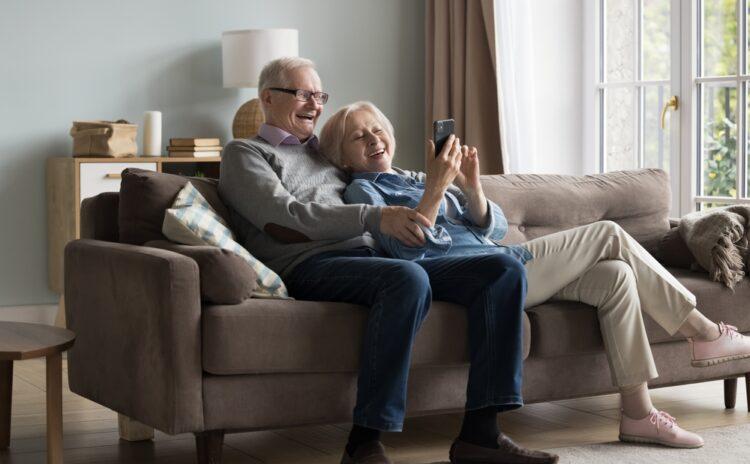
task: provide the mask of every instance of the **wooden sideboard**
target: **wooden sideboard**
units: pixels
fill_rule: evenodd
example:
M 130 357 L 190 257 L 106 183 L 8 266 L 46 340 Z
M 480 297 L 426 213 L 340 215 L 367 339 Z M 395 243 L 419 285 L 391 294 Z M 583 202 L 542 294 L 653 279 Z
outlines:
M 80 206 L 83 199 L 105 192 L 117 192 L 120 188 L 121 172 L 126 168 L 136 168 L 191 176 L 200 173 L 208 177 L 218 178 L 220 157 L 200 158 L 146 157 L 118 158 L 75 158 L 68 156 L 48 158 L 46 164 L 47 227 L 48 245 L 48 277 L 49 287 L 56 293 L 61 294 L 61 311 L 64 304 L 62 297 L 64 292 L 63 269 L 64 248 L 69 241 L 80 238 Z M 58 313 L 58 325 L 62 325 L 62 315 Z

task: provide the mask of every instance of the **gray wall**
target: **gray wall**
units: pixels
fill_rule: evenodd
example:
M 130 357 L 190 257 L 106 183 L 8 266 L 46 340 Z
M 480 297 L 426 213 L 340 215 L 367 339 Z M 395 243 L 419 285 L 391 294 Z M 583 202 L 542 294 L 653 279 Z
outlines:
M 163 111 L 165 142 L 169 137 L 217 134 L 225 141 L 229 139 L 232 116 L 241 103 L 253 95 L 253 90 L 222 89 L 220 37 L 223 30 L 254 28 L 289 27 L 300 30 L 300 54 L 316 61 L 326 89 L 333 95 L 321 122 L 336 108 L 353 100 L 368 99 L 379 105 L 394 122 L 400 147 L 398 165 L 409 168 L 421 168 L 423 143 L 423 96 L 424 2 L 416 0 L 263 1 L 257 0 L 210 1 L 206 0 L 115 1 L 3 0 L 0 12 L 0 216 L 0 306 L 57 302 L 47 287 L 44 161 L 48 157 L 69 155 L 71 142 L 67 134 L 73 119 L 109 119 L 124 118 L 140 124 L 144 110 Z

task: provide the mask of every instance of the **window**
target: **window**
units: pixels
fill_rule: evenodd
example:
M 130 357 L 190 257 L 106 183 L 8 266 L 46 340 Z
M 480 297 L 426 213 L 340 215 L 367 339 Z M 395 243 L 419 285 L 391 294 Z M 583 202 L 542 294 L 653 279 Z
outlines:
M 592 55 L 591 66 L 596 94 L 586 103 L 594 117 L 588 117 L 590 141 L 588 155 L 594 159 L 586 164 L 599 172 L 648 167 L 662 168 L 671 175 L 673 196 L 673 214 L 684 214 L 697 208 L 738 203 L 750 203 L 748 163 L 750 70 L 748 66 L 750 8 L 750 0 L 599 0 L 591 3 L 589 17 L 593 33 L 587 53 Z M 668 106 L 672 96 L 677 98 L 678 109 Z
M 598 0 L 598 25 L 597 96 L 597 163 L 600 172 L 649 167 L 660 168 L 668 172 L 679 172 L 678 156 L 679 142 L 669 115 L 665 114 L 665 125 L 661 124 L 662 111 L 672 95 L 676 94 L 679 86 L 679 74 L 672 74 L 673 65 L 679 70 L 679 60 L 675 60 L 674 34 L 679 38 L 679 31 L 672 31 L 673 0 Z M 679 181 L 674 181 L 672 188 L 679 189 Z
M 748 109 L 748 93 L 747 45 L 743 37 L 747 37 L 747 17 L 750 13 L 747 0 L 701 0 L 696 11 L 697 75 L 694 80 L 697 98 L 697 127 L 695 167 L 696 173 L 696 208 L 718 205 L 745 202 L 748 196 L 747 148 L 748 132 L 746 124 Z

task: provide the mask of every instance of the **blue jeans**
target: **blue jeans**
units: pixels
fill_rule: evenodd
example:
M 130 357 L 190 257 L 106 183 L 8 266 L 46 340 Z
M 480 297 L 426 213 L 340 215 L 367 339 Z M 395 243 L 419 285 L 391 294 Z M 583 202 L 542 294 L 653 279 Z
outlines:
M 501 412 L 522 406 L 521 386 L 522 376 L 522 316 L 526 291 L 525 267 L 518 259 L 506 254 L 497 254 L 434 258 L 412 261 L 387 258 L 375 250 L 364 248 L 328 252 L 313 256 L 297 265 L 285 282 L 293 297 L 304 300 L 337 301 L 359 304 L 370 307 L 361 355 L 356 405 L 353 420 L 356 425 L 386 431 L 401 431 L 404 421 L 408 372 L 414 338 L 427 313 L 432 299 L 456 303 L 467 307 L 470 356 L 470 365 L 466 406 L 468 410 L 494 406 Z

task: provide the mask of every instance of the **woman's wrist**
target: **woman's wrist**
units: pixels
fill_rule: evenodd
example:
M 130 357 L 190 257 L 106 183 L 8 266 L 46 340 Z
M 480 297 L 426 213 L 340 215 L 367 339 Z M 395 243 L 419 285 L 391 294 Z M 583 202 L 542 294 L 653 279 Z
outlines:
M 444 193 L 438 189 L 432 188 L 426 188 L 419 203 L 415 209 L 426 217 L 431 221 L 432 227 L 435 224 L 439 210 L 439 209 Z
M 471 186 L 467 185 L 461 189 L 467 199 L 484 199 L 484 193 L 481 184 L 477 185 Z

